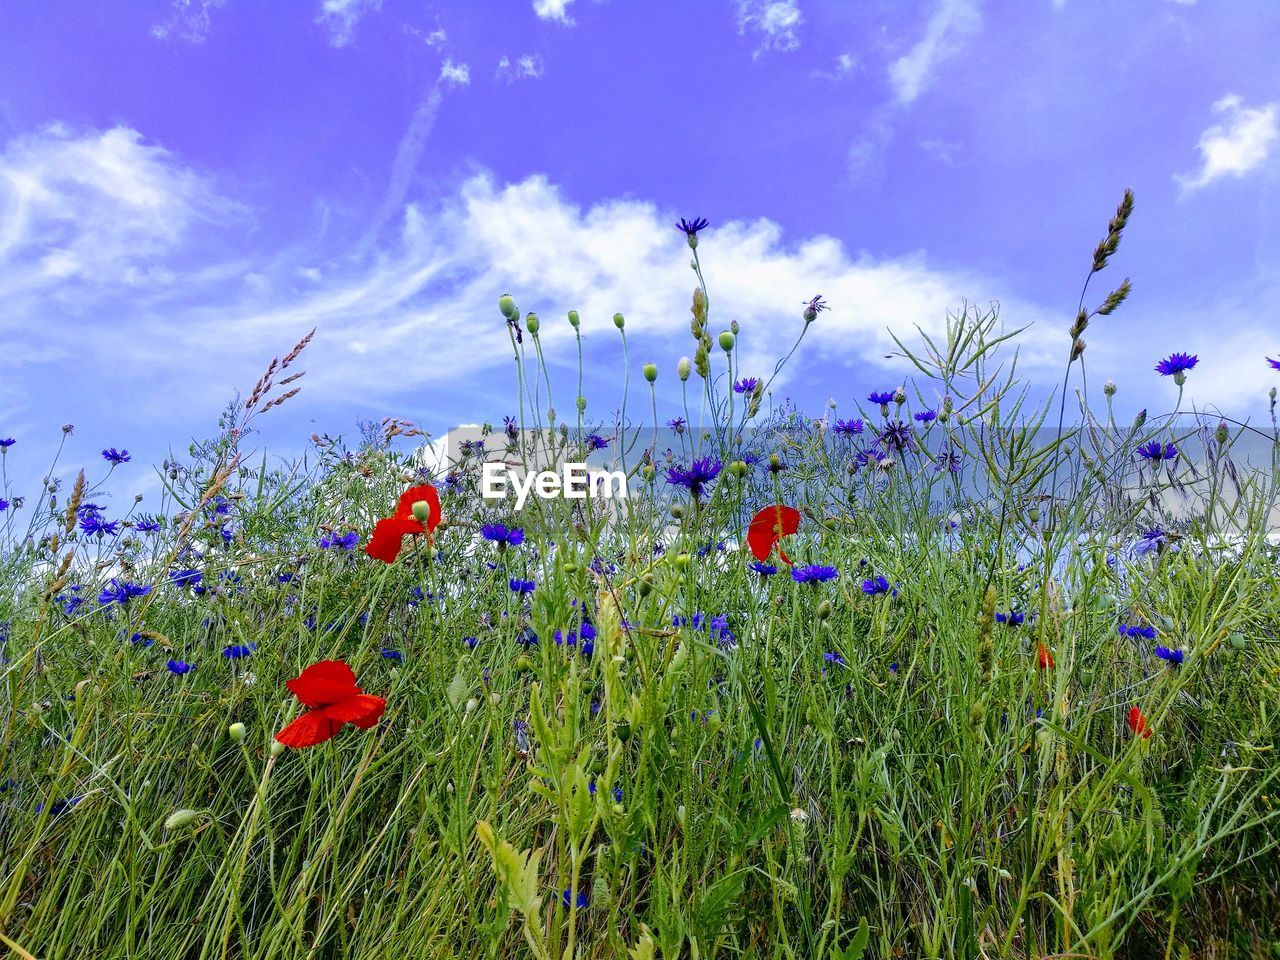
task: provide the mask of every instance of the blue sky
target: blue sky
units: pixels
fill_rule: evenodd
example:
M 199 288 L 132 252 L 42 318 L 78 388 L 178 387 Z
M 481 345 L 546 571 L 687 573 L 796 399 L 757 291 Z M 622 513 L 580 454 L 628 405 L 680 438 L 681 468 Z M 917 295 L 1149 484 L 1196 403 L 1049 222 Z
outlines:
M 1134 188 L 1138 206 L 1120 251 L 1095 293 L 1133 277 L 1131 302 L 1088 331 L 1090 381 L 1117 380 L 1121 408 L 1171 408 L 1177 391 L 1151 368 L 1174 349 L 1201 355 L 1183 401 L 1259 421 L 1279 376 L 1262 359 L 1280 350 L 1280 5 L 1268 0 L 820 2 L 816 0 L 439 0 L 310 0 L 267 5 L 243 0 L 9 1 L 0 10 L 0 435 L 19 439 L 6 457 L 10 477 L 38 477 L 67 423 L 76 423 L 68 469 L 115 445 L 136 455 L 122 482 L 154 487 L 146 465 L 210 432 L 224 403 L 314 325 L 303 393 L 270 422 L 263 442 L 282 454 L 303 450 L 310 432 L 353 433 L 356 420 L 404 416 L 438 434 L 454 423 L 500 418 L 514 403 L 514 371 L 495 300 L 505 290 L 543 317 L 547 352 L 567 372 L 574 352 L 564 312 L 579 308 L 588 340 L 591 411 L 604 418 L 615 401 L 621 363 L 611 314 L 627 315 L 633 368 L 654 359 L 675 413 L 674 362 L 688 351 L 689 254 L 672 222 L 684 215 L 711 219 L 701 239 L 716 326 L 741 323 L 744 370 L 769 368 L 796 335 L 801 303 L 819 292 L 830 302 L 779 390 L 813 411 L 900 383 L 908 374 L 885 331 L 940 330 L 949 307 L 998 301 L 1007 324 L 1028 325 L 1020 373 L 1047 392 L 1058 378 L 1087 261 L 1125 187 Z M 556 404 L 573 408 L 568 376 Z

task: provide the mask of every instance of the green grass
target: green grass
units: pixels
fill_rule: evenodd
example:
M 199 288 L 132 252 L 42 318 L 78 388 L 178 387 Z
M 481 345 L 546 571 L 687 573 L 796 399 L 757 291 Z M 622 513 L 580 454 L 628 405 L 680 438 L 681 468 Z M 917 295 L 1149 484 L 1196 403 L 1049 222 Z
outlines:
M 0 620 L 7 620 L 0 755 L 0 940 L 17 956 L 80 957 L 1050 957 L 1275 956 L 1280 912 L 1277 550 L 1265 535 L 1276 504 L 1277 459 L 1248 469 L 1232 452 L 1250 427 L 1201 434 L 1178 413 L 1117 426 L 1110 408 L 1035 406 L 1019 389 L 1013 348 L 994 316 L 967 312 L 949 320 L 946 343 L 904 342 L 917 380 L 890 415 L 913 423 L 917 446 L 886 466 L 851 467 L 883 418 L 869 407 L 863 438 L 838 437 L 791 410 L 729 392 L 741 341 L 725 352 L 707 330 L 705 297 L 694 305 L 695 371 L 679 388 L 697 430 L 675 437 L 674 461 L 687 464 L 697 444 L 727 466 L 696 502 L 664 482 L 665 454 L 642 429 L 627 456 L 635 497 L 620 517 L 598 502 L 533 500 L 519 516 L 478 496 L 473 472 L 443 494 L 445 523 L 431 545 L 412 541 L 394 566 L 315 543 L 328 527 L 367 533 L 414 477 L 405 442 L 369 433 L 354 451 L 323 437 L 308 462 L 276 467 L 246 454 L 254 420 L 282 389 L 265 383 L 166 479 L 162 531 L 142 534 L 133 515 L 116 538 L 68 530 L 67 497 L 5 520 Z M 272 737 L 299 709 L 284 682 L 321 658 L 342 658 L 389 707 L 378 725 L 300 752 L 272 749 Z M 735 547 L 753 512 L 772 501 L 803 507 L 801 530 L 783 544 L 796 564 L 830 564 L 841 577 L 814 586 L 758 576 Z M 576 406 L 548 376 L 538 335 L 517 342 L 520 435 L 489 437 L 489 450 L 519 456 L 561 434 L 546 406 Z M 1138 470 L 1135 448 L 1155 437 L 1184 451 L 1172 470 Z M 524 527 L 525 544 L 501 550 L 477 540 L 478 525 L 496 519 Z M 120 609 L 94 602 L 110 576 L 155 586 Z M 591 658 L 551 638 L 580 624 L 584 610 L 597 630 Z M 164 582 L 168 571 L 192 567 L 214 588 L 199 596 Z M 589 427 L 581 403 L 560 457 L 572 461 Z M 1128 216 L 1122 208 L 1095 260 L 1091 278 L 1104 268 Z M 909 419 L 934 394 L 951 398 L 928 428 Z M 734 643 L 686 621 L 724 615 Z M 1137 704 L 1155 732 L 1145 740 L 1125 723 Z M 1158 640 L 1121 637 L 1118 623 L 1154 626 Z M 1170 535 L 1140 556 L 1133 546 L 1151 526 Z M 869 596 L 861 582 L 882 574 L 898 592 Z M 945 449 L 963 455 L 960 473 L 933 469 Z M 1181 667 L 1155 658 L 1156 642 L 1185 651 Z M 663 374 L 631 408 L 655 410 Z M 536 579 L 531 597 L 511 593 L 510 577 Z M 738 468 L 740 435 L 762 461 Z M 253 643 L 252 656 L 230 662 L 225 646 Z M 170 656 L 196 664 L 184 677 L 165 669 Z M 89 602 L 67 614 L 73 584 Z M 993 619 L 1014 609 L 1026 617 L 1018 626 Z M 1065 387 L 1084 364 L 1074 351 Z M 1036 668 L 1041 643 L 1055 666 Z

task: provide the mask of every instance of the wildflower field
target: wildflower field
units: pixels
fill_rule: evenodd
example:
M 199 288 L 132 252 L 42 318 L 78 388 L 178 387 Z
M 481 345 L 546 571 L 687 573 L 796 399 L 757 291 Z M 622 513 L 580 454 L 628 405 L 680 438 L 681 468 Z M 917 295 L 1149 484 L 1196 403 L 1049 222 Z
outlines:
M 16 958 L 478 957 L 497 958 L 1244 957 L 1280 955 L 1280 798 L 1277 502 L 1280 455 L 1275 419 L 1261 426 L 1170 409 L 1115 422 L 1112 387 L 1087 378 L 1084 333 L 1104 339 L 1131 290 L 1110 268 L 1134 204 L 1127 192 L 1088 264 L 1079 306 L 1064 308 L 1061 387 L 1047 398 L 1030 394 L 1017 375 L 1018 330 L 992 311 L 959 309 L 939 339 L 900 329 L 899 383 L 833 384 L 838 406 L 815 413 L 787 405 L 771 371 L 738 368 L 750 330 L 718 315 L 700 266 L 716 249 L 706 220 L 680 223 L 694 266 L 689 358 L 638 362 L 621 313 L 590 335 L 616 336 L 625 407 L 600 411 L 543 361 L 543 328 L 582 319 L 538 317 L 503 295 L 492 318 L 511 335 L 511 405 L 446 463 L 427 462 L 416 426 L 393 418 L 355 444 L 318 435 L 306 460 L 275 466 L 253 443 L 255 424 L 302 389 L 307 338 L 278 359 L 208 441 L 164 464 L 161 502 L 128 504 L 105 496 L 120 471 L 139 469 L 126 449 L 107 449 L 70 484 L 1 492 L 0 942 Z M 629 499 L 484 498 L 480 464 L 602 462 L 626 472 Z M 797 343 L 843 305 L 799 291 L 792 326 Z M 1196 356 L 1152 355 L 1150 377 L 1195 378 Z M 0 465 L 23 455 L 23 437 L 2 436 Z M 679 401 L 684 415 L 660 425 L 657 396 Z

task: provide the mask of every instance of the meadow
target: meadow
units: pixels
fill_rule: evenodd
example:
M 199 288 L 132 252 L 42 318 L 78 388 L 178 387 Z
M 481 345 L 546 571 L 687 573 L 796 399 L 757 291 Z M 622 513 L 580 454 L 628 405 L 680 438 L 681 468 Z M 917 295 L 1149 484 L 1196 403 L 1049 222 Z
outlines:
M 19 958 L 488 958 L 1231 957 L 1280 956 L 1280 759 L 1277 755 L 1280 595 L 1275 527 L 1280 450 L 1275 417 L 1261 427 L 1171 410 L 1116 422 L 1113 385 L 1089 382 L 1084 334 L 1105 338 L 1131 287 L 1108 279 L 1134 202 L 1127 192 L 1088 263 L 1078 308 L 1063 311 L 1061 387 L 1039 400 L 1017 373 L 1018 334 L 993 311 L 963 309 L 948 319 L 945 338 L 898 330 L 904 381 L 840 389 L 837 408 L 805 413 L 779 400 L 788 353 L 771 372 L 738 369 L 748 330 L 717 318 L 699 259 L 715 253 L 705 220 L 680 224 L 693 264 L 689 359 L 634 364 L 622 314 L 594 336 L 617 336 L 624 409 L 598 412 L 573 384 L 553 381 L 541 342 L 545 326 L 582 321 L 525 314 L 505 295 L 492 317 L 511 334 L 513 405 L 443 466 L 423 461 L 419 427 L 391 418 L 350 441 L 317 435 L 305 461 L 276 463 L 254 448 L 254 426 L 303 390 L 306 338 L 276 360 L 209 439 L 159 467 L 165 494 L 154 506 L 108 500 L 113 471 L 140 467 L 115 448 L 83 471 L 52 463 L 43 491 L 1 491 L 0 943 Z M 628 473 L 630 500 L 483 499 L 481 462 L 597 462 L 607 456 Z M 777 322 L 813 337 L 828 305 L 817 296 Z M 1152 356 L 1152 379 L 1195 377 L 1196 357 Z M 658 397 L 682 403 L 681 417 L 659 424 Z M 2 437 L 0 457 L 21 457 L 23 438 Z

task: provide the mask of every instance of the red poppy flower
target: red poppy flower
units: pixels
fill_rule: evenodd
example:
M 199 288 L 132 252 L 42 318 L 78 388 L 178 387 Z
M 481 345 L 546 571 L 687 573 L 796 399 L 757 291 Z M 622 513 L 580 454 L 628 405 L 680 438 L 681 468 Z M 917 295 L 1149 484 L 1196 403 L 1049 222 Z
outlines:
M 285 684 L 304 705 L 310 708 L 278 733 L 274 738 L 286 746 L 296 748 L 313 746 L 331 738 L 347 723 L 352 723 L 361 729 L 367 729 L 376 723 L 385 710 L 386 702 L 383 698 L 363 693 L 356 684 L 354 673 L 344 661 L 326 660 L 311 665 Z
M 1145 716 L 1142 712 L 1139 707 L 1135 705 L 1128 712 L 1127 724 L 1134 734 L 1149 739 L 1152 734 L 1152 730 Z
M 391 517 L 379 520 L 375 526 L 364 550 L 369 556 L 389 564 L 393 563 L 401 550 L 403 537 L 407 535 L 431 534 L 441 521 L 441 509 L 438 493 L 432 485 L 419 485 L 409 489 L 400 497 L 396 511 Z M 425 524 L 413 515 L 413 506 L 420 502 L 427 504 L 427 516 Z
M 1038 642 L 1037 662 L 1039 669 L 1049 669 L 1055 667 L 1055 661 L 1050 649 L 1042 642 Z
M 782 537 L 796 533 L 801 519 L 799 511 L 789 506 L 777 504 L 763 508 L 755 515 L 749 525 L 747 536 L 748 544 L 756 560 L 765 561 L 773 551 Z M 791 561 L 780 548 L 778 552 L 781 559 L 790 565 Z

